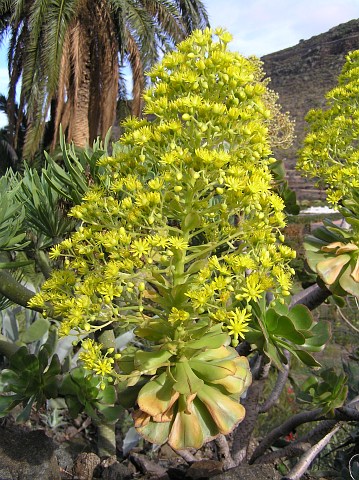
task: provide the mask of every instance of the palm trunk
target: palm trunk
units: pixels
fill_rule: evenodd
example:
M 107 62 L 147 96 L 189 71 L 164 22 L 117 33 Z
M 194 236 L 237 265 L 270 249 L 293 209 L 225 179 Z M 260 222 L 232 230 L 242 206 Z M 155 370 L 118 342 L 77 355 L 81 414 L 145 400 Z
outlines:
M 86 28 L 83 28 L 81 34 L 84 35 L 82 47 L 82 52 L 83 58 L 81 63 L 81 69 L 76 90 L 76 94 L 74 99 L 71 126 L 69 134 L 70 138 L 67 140 L 73 141 L 76 146 L 85 147 L 89 144 L 89 118 L 90 90 L 90 76 L 91 72 L 90 57 L 90 39 Z

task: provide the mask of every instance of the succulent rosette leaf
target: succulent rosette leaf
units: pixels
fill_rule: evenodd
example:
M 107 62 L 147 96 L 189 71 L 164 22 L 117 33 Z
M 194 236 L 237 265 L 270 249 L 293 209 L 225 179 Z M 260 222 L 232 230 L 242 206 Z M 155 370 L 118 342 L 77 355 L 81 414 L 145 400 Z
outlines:
M 163 372 L 151 379 L 140 389 L 137 399 L 138 409 L 134 411 L 135 426 L 139 433 L 152 443 L 161 444 L 167 441 L 174 449 L 182 449 L 190 447 L 198 448 L 205 442 L 221 433 L 228 434 L 244 418 L 245 409 L 239 402 L 240 395 L 247 389 L 251 382 L 251 376 L 248 361 L 245 357 L 240 357 L 232 347 L 222 346 L 216 349 L 205 350 L 195 354 L 189 359 L 184 357 L 171 363 Z
M 308 264 L 313 271 L 317 273 L 320 278 L 331 291 L 337 295 L 345 295 L 350 294 L 359 297 L 359 242 L 353 236 L 352 232 L 337 226 L 326 219 L 323 226 L 315 230 L 312 235 L 306 237 L 304 244 L 306 249 Z
M 288 351 L 305 364 L 311 367 L 319 367 L 320 365 L 314 357 L 308 352 L 318 352 L 323 350 L 331 335 L 330 323 L 327 321 L 314 321 L 308 308 L 303 305 L 297 305 L 290 309 L 285 305 L 277 303 L 259 314 L 259 319 L 258 326 L 252 328 L 246 335 L 247 341 L 256 344 L 260 350 L 264 352 L 280 370 L 287 361 L 284 350 Z

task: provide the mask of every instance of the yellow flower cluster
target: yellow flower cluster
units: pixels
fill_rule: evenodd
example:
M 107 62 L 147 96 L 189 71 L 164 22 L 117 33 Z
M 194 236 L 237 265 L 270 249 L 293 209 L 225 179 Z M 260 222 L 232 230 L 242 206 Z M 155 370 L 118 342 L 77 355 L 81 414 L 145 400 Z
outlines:
M 306 118 L 310 125 L 310 131 L 305 139 L 304 146 L 301 152 L 297 167 L 307 176 L 317 178 L 327 189 L 327 201 L 335 207 L 342 205 L 347 201 L 359 203 L 353 194 L 359 187 L 359 152 L 358 148 L 359 120 L 358 96 L 359 92 L 359 49 L 347 55 L 345 66 L 338 80 L 338 86 L 333 89 L 326 95 L 328 108 L 324 110 L 311 110 Z
M 103 345 L 96 343 L 91 339 L 87 339 L 82 342 L 82 349 L 79 354 L 79 358 L 83 363 L 84 368 L 89 371 L 94 373 L 99 376 L 102 380 L 102 385 L 104 385 L 104 378 L 112 382 L 113 367 L 115 360 L 120 358 L 122 354 L 115 354 L 114 356 L 110 356 L 114 353 L 114 348 L 107 349 L 106 353 L 103 353 Z

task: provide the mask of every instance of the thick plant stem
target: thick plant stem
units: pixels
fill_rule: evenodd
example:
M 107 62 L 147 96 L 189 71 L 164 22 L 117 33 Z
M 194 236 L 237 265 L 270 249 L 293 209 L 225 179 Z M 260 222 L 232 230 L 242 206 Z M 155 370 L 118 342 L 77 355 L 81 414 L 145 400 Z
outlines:
M 298 304 L 305 305 L 308 309 L 312 311 L 323 303 L 328 297 L 333 294 L 324 286 L 322 287 L 317 284 L 315 284 L 293 296 L 290 304 L 290 308 L 291 308 Z
M 98 454 L 101 458 L 106 457 L 116 456 L 116 444 L 115 427 L 115 423 L 109 423 L 105 421 L 97 422 L 97 442 Z M 115 337 L 113 329 L 107 329 L 100 333 L 98 340 L 103 346 L 106 349 L 111 348 L 115 348 Z
M 223 466 L 223 470 L 225 471 L 235 467 L 236 465 L 232 457 L 227 439 L 226 438 L 223 434 L 220 434 L 215 440 L 215 441 L 218 451 L 219 460 L 222 462 Z
M 317 420 L 320 416 L 321 412 L 320 408 L 310 411 L 301 412 L 295 415 L 279 426 L 273 429 L 262 441 L 255 450 L 249 462 L 251 464 L 256 462 L 275 441 L 279 438 L 288 434 L 300 425 Z
M 45 279 L 48 279 L 50 277 L 52 270 L 49 264 L 49 262 L 48 258 L 44 252 L 40 250 L 39 250 L 35 252 L 35 260 L 37 265 L 41 271 L 44 276 Z
M 266 413 L 278 400 L 284 388 L 288 378 L 290 362 L 290 356 L 289 352 L 285 349 L 284 354 L 289 362 L 285 365 L 283 365 L 283 370 L 278 372 L 277 380 L 273 389 L 271 393 L 267 399 L 259 408 L 259 413 Z
M 15 278 L 5 270 L 0 270 L 0 294 L 1 294 L 13 302 L 26 308 L 29 308 L 28 305 L 29 300 L 36 294 L 25 287 L 15 280 Z M 42 312 L 43 309 L 34 307 L 30 309 Z
M 103 421 L 103 422 L 97 424 L 97 447 L 99 458 L 116 456 L 116 448 L 115 427 L 115 423 L 107 423 Z
M 8 358 L 16 352 L 20 347 L 14 343 L 9 341 L 5 336 L 0 334 L 0 354 L 1 354 Z

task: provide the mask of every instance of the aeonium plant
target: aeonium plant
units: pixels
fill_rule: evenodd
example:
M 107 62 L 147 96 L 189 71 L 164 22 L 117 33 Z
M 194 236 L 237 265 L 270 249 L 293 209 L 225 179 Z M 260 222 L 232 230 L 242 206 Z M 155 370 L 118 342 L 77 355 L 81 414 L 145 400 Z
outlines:
M 349 294 L 359 297 L 359 153 L 358 145 L 359 129 L 359 107 L 358 92 L 359 70 L 359 49 L 347 55 L 345 64 L 338 79 L 338 85 L 326 94 L 327 106 L 325 110 L 318 109 L 309 111 L 306 119 L 310 128 L 301 151 L 298 166 L 304 175 L 316 178 L 323 185 L 327 188 L 327 201 L 342 214 L 347 224 L 347 229 L 327 221 L 310 236 L 306 238 L 305 245 L 309 264 L 333 294 L 343 296 Z
M 265 102 L 267 87 L 260 80 L 259 64 L 227 50 L 230 34 L 216 29 L 217 41 L 213 39 L 213 32 L 208 30 L 195 32 L 150 72 L 151 86 L 144 95 L 146 119 L 129 118 L 124 122 L 125 134 L 115 146 L 112 157 L 102 157 L 99 162 L 104 171 L 100 185 L 93 186 L 85 195 L 81 204 L 72 208 L 71 215 L 81 221 L 81 225 L 71 237 L 53 248 L 51 258 L 63 258 L 63 269 L 54 272 L 31 302 L 31 306 L 40 307 L 58 321 L 60 335 L 78 332 L 80 339 L 85 335 L 80 358 L 89 374 L 98 376 L 100 389 L 114 383 L 119 393 L 120 401 L 133 409 L 136 429 L 149 441 L 160 444 L 167 441 L 175 449 L 199 446 L 220 433 L 227 434 L 244 418 L 245 411 L 239 400 L 252 381 L 247 358 L 239 356 L 235 348 L 251 330 L 260 328 L 259 317 L 264 308 L 266 292 L 270 291 L 274 300 L 281 301 L 289 294 L 292 273 L 289 263 L 295 253 L 282 243 L 281 229 L 285 224 L 282 199 L 272 190 L 271 157 L 268 134 L 271 113 Z M 137 342 L 120 353 L 97 340 L 111 330 L 116 333 L 133 328 Z

